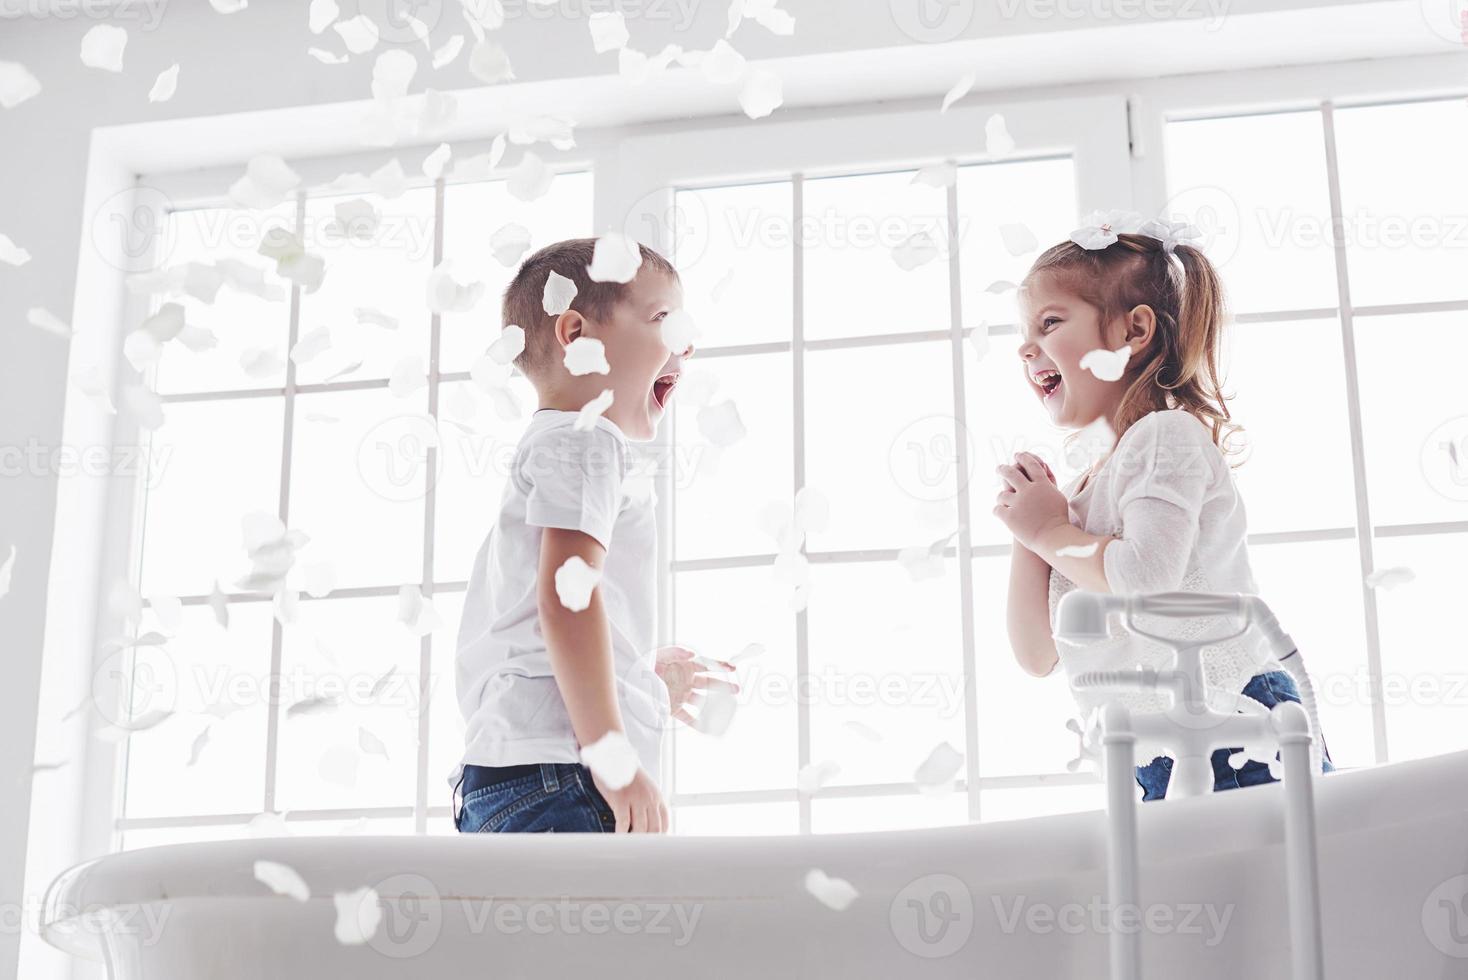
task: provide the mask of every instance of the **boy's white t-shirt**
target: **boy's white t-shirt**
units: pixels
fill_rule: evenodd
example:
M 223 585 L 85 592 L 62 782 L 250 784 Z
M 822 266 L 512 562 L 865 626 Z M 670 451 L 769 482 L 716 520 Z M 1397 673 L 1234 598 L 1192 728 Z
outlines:
M 1113 594 L 1140 594 L 1169 591 L 1258 593 L 1246 549 L 1247 515 L 1232 472 L 1206 424 L 1181 408 L 1150 412 L 1127 429 L 1101 467 L 1078 493 L 1074 489 L 1082 477 L 1076 477 L 1064 488 L 1071 522 L 1091 534 L 1119 536 L 1103 551 L 1103 568 Z M 1201 649 L 1212 702 L 1226 711 L 1254 674 L 1283 669 L 1260 632 L 1252 629 L 1241 637 Z M 1134 635 L 1109 616 L 1110 638 L 1082 646 L 1056 642 L 1061 664 L 1070 677 L 1092 670 L 1166 666 L 1173 651 L 1157 641 Z M 1135 625 L 1149 632 L 1178 639 L 1235 632 L 1242 624 L 1238 618 L 1217 616 L 1185 619 L 1138 614 Z M 1071 689 L 1082 714 L 1115 697 L 1137 712 L 1162 711 L 1168 706 L 1168 696 L 1161 693 L 1100 694 Z M 1077 586 L 1054 568 L 1049 580 L 1049 617 L 1053 635 L 1059 598 Z
M 635 457 L 627 437 L 615 423 L 600 416 L 591 430 L 575 431 L 576 411 L 541 409 L 534 413 L 513 457 L 497 520 L 479 549 L 469 578 L 456 645 L 456 695 L 466 726 L 466 749 L 448 782 L 457 787 L 464 765 L 503 766 L 519 764 L 579 762 L 579 746 L 552 669 L 538 614 L 537 575 L 544 527 L 582 530 L 608 549 L 598 587 L 610 629 L 617 698 L 626 735 L 648 774 L 660 785 L 660 739 L 669 717 L 667 687 L 654 670 L 656 540 L 655 499 L 650 478 L 634 472 Z

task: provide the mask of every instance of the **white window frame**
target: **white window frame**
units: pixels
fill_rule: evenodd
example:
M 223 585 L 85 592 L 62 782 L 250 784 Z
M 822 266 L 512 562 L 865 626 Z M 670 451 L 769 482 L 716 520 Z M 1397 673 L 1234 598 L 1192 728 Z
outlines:
M 913 169 L 937 162 L 982 163 L 993 159 L 985 150 L 985 124 L 993 113 L 1004 113 L 1016 144 L 1007 160 L 1067 157 L 1074 159 L 1078 210 L 1130 206 L 1131 180 L 1125 99 L 1117 95 L 1026 103 L 1007 101 L 964 105 L 940 114 L 933 105 L 886 111 L 804 113 L 808 118 L 779 119 L 765 125 L 753 139 L 745 124 L 677 131 L 625 141 L 620 158 L 622 174 L 637 174 L 641 183 L 627 191 L 653 210 L 640 212 L 656 248 L 675 255 L 669 222 L 676 190 L 775 179 L 792 181 L 792 227 L 801 227 L 801 186 L 807 177 Z M 792 235 L 793 333 L 790 341 L 699 348 L 699 359 L 757 353 L 792 354 L 794 451 L 792 497 L 805 483 L 804 351 L 949 339 L 951 343 L 955 426 L 966 414 L 964 339 L 977 328 L 964 326 L 957 235 L 959 198 L 956 185 L 946 189 L 950 297 L 947 329 L 822 340 L 804 339 L 803 258 L 799 235 Z M 972 563 L 976 557 L 1008 555 L 1009 546 L 973 546 L 969 480 L 963 479 L 956 494 L 958 542 L 944 553 L 957 558 L 965 688 L 965 776 L 955 785 L 966 794 L 969 820 L 980 819 L 981 789 L 1067 785 L 1096 782 L 1092 773 L 988 777 L 979 772 L 976 641 Z M 681 807 L 714 804 L 797 801 L 800 833 L 810 833 L 812 796 L 794 790 L 795 771 L 811 763 L 811 710 L 805 699 L 798 699 L 796 760 L 789 789 L 680 794 L 676 784 L 676 735 L 666 742 L 669 797 L 675 817 Z M 660 630 L 673 635 L 677 572 L 774 564 L 775 553 L 673 561 L 672 548 L 674 494 L 670 487 L 660 496 L 669 503 L 662 520 Z M 915 785 L 870 784 L 823 788 L 814 795 L 823 799 L 916 794 Z M 888 562 L 897 560 L 897 549 L 815 552 L 800 548 L 811 562 Z M 809 674 L 809 643 L 806 611 L 795 614 L 797 681 Z M 964 439 L 956 437 L 958 473 L 970 473 Z M 659 443 L 672 445 L 677 414 L 658 434 Z M 987 325 L 990 337 L 1016 332 L 1015 323 Z

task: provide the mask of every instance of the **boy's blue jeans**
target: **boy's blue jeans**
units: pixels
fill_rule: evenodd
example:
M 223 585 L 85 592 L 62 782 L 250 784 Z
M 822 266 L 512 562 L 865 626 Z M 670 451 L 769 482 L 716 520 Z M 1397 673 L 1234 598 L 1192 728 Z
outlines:
M 1210 758 L 1215 777 L 1214 791 L 1237 788 L 1276 781 L 1270 774 L 1268 765 L 1251 759 L 1245 762 L 1244 766 L 1236 770 L 1228 763 L 1229 755 L 1242 749 L 1221 748 L 1214 751 Z M 1273 671 L 1252 676 L 1242 693 L 1270 708 L 1283 701 L 1301 702 L 1299 692 L 1292 676 L 1284 671 Z M 1136 767 L 1136 777 L 1144 792 L 1143 801 L 1162 799 L 1165 794 L 1174 760 L 1167 756 L 1159 756 L 1147 765 Z M 1323 753 L 1322 772 L 1332 772 L 1334 768 L 1322 736 Z
M 496 832 L 615 832 L 615 815 L 594 784 L 590 770 L 580 763 L 542 763 L 500 767 L 465 766 L 462 784 L 462 804 L 455 818 L 456 829 L 463 833 Z

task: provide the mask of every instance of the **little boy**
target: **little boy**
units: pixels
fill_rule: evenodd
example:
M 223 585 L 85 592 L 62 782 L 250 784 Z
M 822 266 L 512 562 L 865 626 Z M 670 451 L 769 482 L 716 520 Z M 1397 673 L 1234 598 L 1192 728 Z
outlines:
M 692 653 L 676 646 L 653 651 L 655 611 L 655 498 L 626 484 L 633 461 L 629 440 L 650 441 L 692 348 L 672 353 L 662 340 L 663 319 L 683 306 L 679 276 L 664 257 L 644 246 L 637 275 L 628 283 L 592 281 L 588 275 L 596 240 L 580 238 L 547 246 L 526 259 L 503 296 L 503 323 L 523 325 L 526 345 L 514 363 L 534 385 L 540 401 L 514 454 L 497 521 L 479 550 L 468 583 L 457 641 L 456 692 L 466 726 L 466 751 L 450 782 L 462 788 L 462 805 L 454 808 L 459 831 L 664 832 L 669 814 L 658 785 L 661 734 L 671 714 L 687 721 L 683 707 L 692 688 L 726 683 L 693 676 Z M 639 763 L 631 781 L 615 789 L 581 762 L 580 750 L 609 736 L 606 746 L 625 738 Z M 573 374 L 566 364 L 566 347 L 581 338 L 601 341 L 609 371 Z M 577 290 L 569 308 L 557 315 L 546 314 L 543 299 L 551 272 L 571 281 Z M 610 389 L 612 402 L 585 431 L 575 428 L 581 408 Z M 585 581 L 600 573 L 587 601 Z

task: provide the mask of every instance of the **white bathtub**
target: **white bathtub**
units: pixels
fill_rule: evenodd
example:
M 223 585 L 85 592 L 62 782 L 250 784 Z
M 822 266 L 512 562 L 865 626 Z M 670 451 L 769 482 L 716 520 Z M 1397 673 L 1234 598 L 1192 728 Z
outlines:
M 42 926 L 51 943 L 108 964 L 113 980 L 288 980 L 404 978 L 660 977 L 715 978 L 1102 978 L 1106 974 L 1107 936 L 1095 923 L 1105 911 L 1103 815 L 1097 812 L 920 831 L 770 838 L 523 836 L 289 838 L 166 846 L 109 856 L 64 873 L 48 891 Z M 1326 975 L 1334 980 L 1423 980 L 1468 974 L 1468 751 L 1320 778 L 1318 790 Z M 1140 806 L 1145 977 L 1285 979 L 1289 962 L 1278 789 L 1273 785 Z M 386 909 L 375 937 L 365 945 L 343 946 L 334 939 L 334 891 L 376 886 Z M 270 893 L 252 874 L 257 858 L 295 867 L 312 891 L 306 903 Z M 843 912 L 827 908 L 806 891 L 804 878 L 813 866 L 851 882 L 860 894 Z

